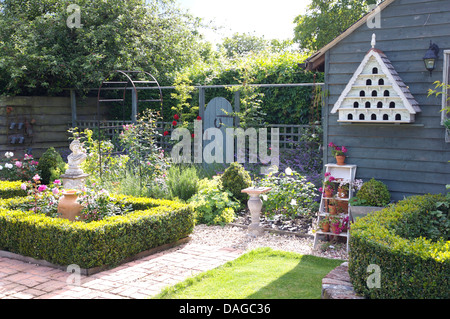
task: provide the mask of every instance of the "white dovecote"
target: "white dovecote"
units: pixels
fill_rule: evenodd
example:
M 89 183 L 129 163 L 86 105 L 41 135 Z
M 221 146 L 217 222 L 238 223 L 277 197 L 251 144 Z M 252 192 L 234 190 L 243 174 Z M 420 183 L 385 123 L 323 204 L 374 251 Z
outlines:
M 345 122 L 384 123 L 411 123 L 415 121 L 415 114 L 421 111 L 420 107 L 396 71 L 387 57 L 382 51 L 375 48 L 376 42 L 376 37 L 374 33 L 371 43 L 372 48 L 366 55 L 334 106 L 331 113 L 339 113 L 338 122 Z

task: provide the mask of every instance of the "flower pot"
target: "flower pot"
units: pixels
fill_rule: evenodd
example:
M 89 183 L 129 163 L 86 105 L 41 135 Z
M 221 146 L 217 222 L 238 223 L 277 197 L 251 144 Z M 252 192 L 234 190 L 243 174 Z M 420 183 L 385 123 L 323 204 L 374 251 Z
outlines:
M 339 187 L 337 193 L 338 197 L 341 198 L 345 199 L 348 198 L 348 189 L 346 189 Z
M 334 225 L 330 225 L 331 232 L 335 234 L 340 234 L 340 231 L 338 226 Z
M 324 193 L 325 197 L 330 198 L 334 195 L 333 194 L 331 190 L 325 190 Z
M 328 224 L 323 224 L 322 227 L 322 232 L 329 232 L 330 228 L 330 225 Z
M 337 165 L 345 165 L 345 160 L 346 156 L 342 155 L 337 155 L 336 157 L 335 155 Z
M 362 206 L 349 206 L 349 212 L 352 220 L 354 221 L 359 218 L 365 217 L 366 216 L 370 213 L 379 211 L 385 208 L 386 207 L 380 207 Z
M 60 198 L 58 205 L 58 214 L 60 214 L 60 217 L 71 221 L 75 221 L 77 216 L 81 215 L 82 208 L 81 204 L 77 202 L 78 195 L 76 190 L 65 190 L 61 193 L 64 195 Z
M 336 205 L 330 205 L 329 203 L 328 208 L 328 210 L 329 214 L 333 215 L 337 215 L 337 212 Z
M 339 213 L 348 213 L 348 201 L 338 201 L 337 204 L 338 209 L 337 207 L 337 209 Z

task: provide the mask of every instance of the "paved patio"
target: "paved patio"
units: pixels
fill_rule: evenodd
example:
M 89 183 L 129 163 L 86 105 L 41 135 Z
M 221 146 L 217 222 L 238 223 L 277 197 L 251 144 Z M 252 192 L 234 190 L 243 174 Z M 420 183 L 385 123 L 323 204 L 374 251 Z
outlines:
M 90 276 L 81 275 L 78 277 L 71 273 L 53 268 L 24 262 L 0 256 L 0 299 L 142 299 L 156 295 L 166 286 L 174 284 L 194 275 L 221 265 L 240 256 L 244 251 L 230 248 L 186 243 L 168 250 L 148 256 Z

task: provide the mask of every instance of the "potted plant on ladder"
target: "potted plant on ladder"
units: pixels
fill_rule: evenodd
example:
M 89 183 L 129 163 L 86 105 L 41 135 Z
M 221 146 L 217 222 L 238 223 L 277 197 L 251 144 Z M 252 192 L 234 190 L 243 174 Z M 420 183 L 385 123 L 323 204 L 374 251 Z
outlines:
M 332 155 L 335 157 L 337 165 L 345 165 L 346 154 L 348 150 L 345 146 L 338 146 L 336 145 L 332 142 L 331 141 L 328 145 L 332 150 Z

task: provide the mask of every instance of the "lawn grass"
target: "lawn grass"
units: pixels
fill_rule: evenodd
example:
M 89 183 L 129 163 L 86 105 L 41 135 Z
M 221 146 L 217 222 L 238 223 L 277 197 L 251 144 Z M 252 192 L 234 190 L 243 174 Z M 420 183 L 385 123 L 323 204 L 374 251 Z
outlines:
M 321 295 L 321 279 L 333 269 L 341 264 L 343 260 L 334 260 L 307 255 L 302 255 L 295 253 L 273 250 L 269 248 L 260 248 L 249 252 L 232 261 L 212 270 L 200 274 L 175 285 L 164 289 L 156 298 L 167 299 L 319 299 Z

